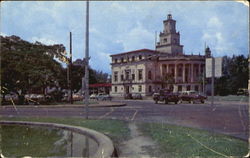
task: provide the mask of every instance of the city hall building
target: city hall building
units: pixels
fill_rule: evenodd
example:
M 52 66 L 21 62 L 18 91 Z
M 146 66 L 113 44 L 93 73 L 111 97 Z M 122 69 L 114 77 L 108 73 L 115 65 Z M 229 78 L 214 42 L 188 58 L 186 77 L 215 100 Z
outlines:
M 111 65 L 112 71 L 112 81 L 111 96 L 123 96 L 128 93 L 139 93 L 143 96 L 147 96 L 152 95 L 153 92 L 156 92 L 163 88 L 171 89 L 173 92 L 182 91 L 194 90 L 200 92 L 204 92 L 203 80 L 205 72 L 205 59 L 211 56 L 211 50 L 207 47 L 205 51 L 205 55 L 185 55 L 183 52 L 183 45 L 180 44 L 180 36 L 179 32 L 176 32 L 176 21 L 172 19 L 172 15 L 170 13 L 164 21 L 163 20 L 164 29 L 159 35 L 160 40 L 156 45 L 156 50 L 143 49 L 120 53 L 111 55 L 112 61 Z

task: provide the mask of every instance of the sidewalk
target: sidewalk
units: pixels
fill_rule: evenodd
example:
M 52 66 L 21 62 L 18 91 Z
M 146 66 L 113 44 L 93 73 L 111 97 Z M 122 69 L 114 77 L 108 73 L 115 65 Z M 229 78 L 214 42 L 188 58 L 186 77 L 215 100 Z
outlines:
M 15 107 L 22 108 L 33 108 L 31 107 L 36 108 L 63 108 L 80 107 L 85 107 L 85 104 L 84 103 L 82 103 L 77 104 L 69 104 L 53 105 L 15 105 Z M 119 102 L 113 101 L 97 101 L 99 102 L 89 104 L 90 109 L 91 108 L 104 107 L 115 107 L 126 106 L 126 103 Z M 0 108 L 13 108 L 13 105 L 3 105 L 5 106 L 0 106 Z

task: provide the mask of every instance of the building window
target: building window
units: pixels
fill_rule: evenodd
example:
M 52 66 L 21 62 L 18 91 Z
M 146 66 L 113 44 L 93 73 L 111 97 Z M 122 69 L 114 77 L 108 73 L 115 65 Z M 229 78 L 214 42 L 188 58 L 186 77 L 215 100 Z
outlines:
M 127 71 L 126 70 L 125 75 L 126 80 L 129 80 L 129 71 Z
M 175 76 L 175 71 L 173 67 L 171 70 L 171 75 L 174 76 Z
M 142 91 L 142 87 L 143 86 L 139 85 L 138 90 L 140 93 Z
M 142 73 L 142 69 L 141 69 L 139 70 L 138 71 L 138 80 L 142 80 L 143 78 Z
M 196 75 L 199 75 L 199 70 L 197 66 L 196 69 Z
M 178 71 L 178 77 L 181 77 L 182 75 L 182 68 L 179 68 Z
M 118 72 L 114 72 L 114 81 L 117 82 L 118 80 Z
M 189 84 L 187 87 L 187 91 L 190 91 L 191 90 L 191 86 Z
M 124 58 L 121 58 L 121 62 L 123 63 L 124 62 Z
M 135 74 L 132 74 L 132 80 L 135 80 Z
M 182 86 L 180 84 L 178 87 L 178 92 L 182 91 Z
M 167 42 L 167 38 L 166 39 L 165 37 L 164 42 Z
M 114 63 L 117 63 L 117 59 L 116 60 L 115 58 Z
M 130 58 L 128 57 L 127 56 L 126 62 L 129 62 Z
M 132 56 L 132 61 L 135 61 L 135 56 Z
M 177 44 L 177 40 L 175 38 L 174 40 L 174 44 Z
M 153 92 L 152 91 L 152 88 L 150 84 L 149 86 L 149 93 Z
M 115 92 L 117 92 L 117 87 L 115 85 L 114 90 L 115 88 Z
M 152 76 L 151 71 L 148 71 L 148 79 L 151 80 L 152 78 Z
M 197 91 L 199 91 L 199 86 L 197 84 L 195 87 L 195 91 L 199 92 Z
M 203 77 L 204 68 L 205 67 L 201 66 L 201 74 Z
M 139 60 L 143 59 L 142 58 L 141 54 L 140 56 L 139 54 Z
M 153 55 L 148 55 L 148 59 L 151 60 L 151 56 Z
M 122 73 L 121 75 L 121 81 L 125 80 L 124 79 L 124 77 Z

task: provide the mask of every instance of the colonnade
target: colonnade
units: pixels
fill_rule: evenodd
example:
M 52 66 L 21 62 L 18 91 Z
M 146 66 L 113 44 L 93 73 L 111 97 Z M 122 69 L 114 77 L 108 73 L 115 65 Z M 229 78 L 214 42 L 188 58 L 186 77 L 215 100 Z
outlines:
M 176 84 L 177 83 L 181 82 L 184 83 L 190 83 L 197 82 L 199 78 L 202 74 L 203 77 L 204 68 L 205 70 L 205 65 L 202 63 L 170 63 L 166 64 L 161 64 L 160 70 L 161 72 L 161 76 L 163 76 L 166 74 L 172 74 L 174 78 Z M 181 71 L 183 72 L 178 72 Z

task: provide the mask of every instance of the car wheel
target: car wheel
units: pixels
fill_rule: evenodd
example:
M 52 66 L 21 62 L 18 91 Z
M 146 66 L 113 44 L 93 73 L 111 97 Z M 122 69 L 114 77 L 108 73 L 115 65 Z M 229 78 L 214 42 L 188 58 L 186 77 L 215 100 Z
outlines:
M 178 104 L 181 104 L 182 102 L 181 98 L 178 102 Z
M 204 100 L 200 100 L 201 104 L 202 103 L 206 102 Z
M 178 104 L 178 101 L 175 101 L 175 104 Z

